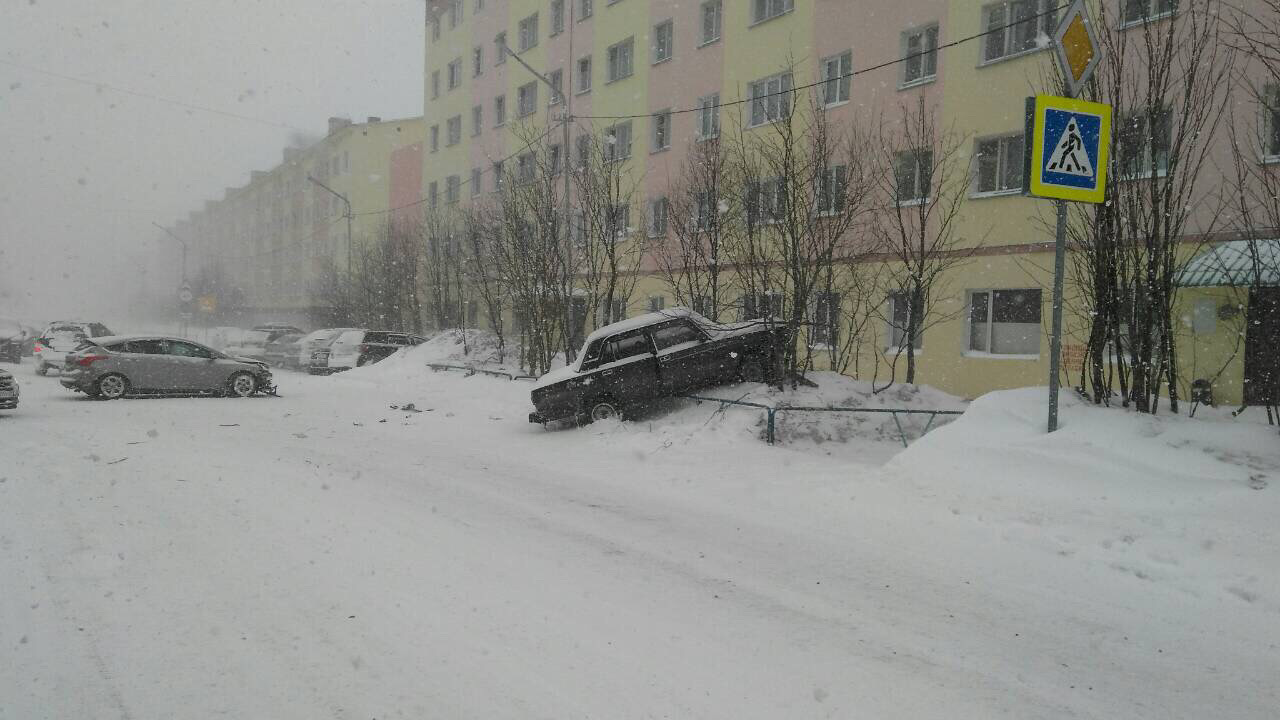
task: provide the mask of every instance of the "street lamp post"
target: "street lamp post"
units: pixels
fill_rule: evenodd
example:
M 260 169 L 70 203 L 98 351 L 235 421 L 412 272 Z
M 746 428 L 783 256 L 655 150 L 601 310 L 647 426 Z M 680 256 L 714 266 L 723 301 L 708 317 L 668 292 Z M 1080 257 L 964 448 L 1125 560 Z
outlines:
M 187 281 L 187 260 L 188 248 L 187 243 L 167 228 L 153 221 L 152 224 L 156 227 L 160 229 L 176 241 L 181 244 L 182 248 L 181 282 L 185 284 Z
M 167 228 L 153 221 L 152 224 L 163 231 L 170 237 L 181 245 L 182 249 L 181 279 L 179 291 L 180 309 L 180 322 L 179 335 L 186 337 L 188 330 L 188 325 L 191 297 L 187 274 L 187 267 L 188 245 L 184 240 Z
M 562 142 L 560 156 L 560 169 L 563 174 L 562 223 L 564 230 L 565 265 L 563 282 L 565 287 L 564 316 L 564 333 L 566 364 L 574 361 L 575 349 L 572 344 L 573 305 L 574 253 L 571 225 L 572 215 L 570 199 L 570 168 L 569 164 L 572 116 L 573 46 L 574 5 L 571 1 L 568 5 L 567 32 L 568 50 L 563 77 L 563 87 L 558 87 L 542 74 L 537 72 L 516 53 L 511 51 L 503 42 L 500 51 L 513 58 L 533 76 L 551 89 L 552 94 L 559 95 L 563 109 L 561 120 L 562 130 Z
M 349 276 L 351 271 L 352 263 L 352 225 L 353 215 L 350 201 L 345 195 L 337 192 L 312 176 L 308 174 L 306 179 L 343 201 L 345 205 L 345 216 L 347 223 L 347 257 L 346 270 Z

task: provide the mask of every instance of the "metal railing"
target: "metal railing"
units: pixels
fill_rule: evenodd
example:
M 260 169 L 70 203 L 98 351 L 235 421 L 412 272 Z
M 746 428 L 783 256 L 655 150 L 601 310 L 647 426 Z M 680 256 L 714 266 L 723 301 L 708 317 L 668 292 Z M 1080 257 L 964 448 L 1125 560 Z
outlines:
M 427 363 L 426 366 L 434 371 L 459 371 L 464 372 L 468 376 L 479 374 L 494 377 L 504 378 L 512 381 L 517 380 L 537 380 L 537 376 L 511 373 L 504 371 L 485 369 L 471 366 L 435 363 Z
M 682 395 L 681 397 L 693 400 L 718 403 L 723 407 L 729 405 L 749 407 L 763 410 L 767 413 L 766 422 L 766 440 L 769 445 L 776 445 L 776 417 L 779 412 L 834 412 L 888 414 L 892 416 L 904 448 L 909 445 L 906 432 L 898 415 L 930 415 L 929 420 L 920 434 L 922 436 L 930 430 L 939 415 L 951 416 L 964 414 L 962 410 L 948 410 L 889 408 L 865 408 L 810 406 L 774 405 L 723 398 L 695 395 Z

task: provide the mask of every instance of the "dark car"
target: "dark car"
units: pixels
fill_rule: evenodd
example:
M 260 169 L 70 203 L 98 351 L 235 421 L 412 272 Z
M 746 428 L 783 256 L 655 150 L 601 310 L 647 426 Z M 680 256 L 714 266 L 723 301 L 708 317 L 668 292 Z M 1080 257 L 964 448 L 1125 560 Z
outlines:
M 35 336 L 27 328 L 15 320 L 0 317 L 0 361 L 15 363 L 19 363 L 24 352 L 24 346 L 30 337 Z
M 289 333 L 278 337 L 267 342 L 264 347 L 263 359 L 271 366 L 285 368 L 296 368 L 300 367 L 299 358 L 299 347 L 303 334 Z
M 599 420 L 617 416 L 659 397 L 685 393 L 703 387 L 737 381 L 769 381 L 777 377 L 780 353 L 788 335 L 785 329 L 758 320 L 729 325 L 715 323 L 687 309 L 675 308 L 622 321 L 596 330 L 586 340 L 575 364 L 543 376 L 534 386 L 530 396 L 536 410 L 528 416 L 531 422 L 544 423 L 557 420 L 584 418 Z
M 161 336 L 112 336 L 84 340 L 76 350 L 66 354 L 60 382 L 65 387 L 95 397 L 111 400 L 138 393 L 210 393 L 235 397 L 249 397 L 260 391 L 274 392 L 271 373 L 264 363 L 249 358 L 233 357 L 184 338 Z

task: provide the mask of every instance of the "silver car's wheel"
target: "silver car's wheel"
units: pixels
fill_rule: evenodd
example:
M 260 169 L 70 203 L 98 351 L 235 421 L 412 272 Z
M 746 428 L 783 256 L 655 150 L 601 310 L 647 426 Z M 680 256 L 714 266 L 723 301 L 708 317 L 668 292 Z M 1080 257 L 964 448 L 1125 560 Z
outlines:
M 593 403 L 590 410 L 589 416 L 592 421 L 595 422 L 618 418 L 620 414 L 616 405 L 612 400 L 601 400 Z
M 250 397 L 257 391 L 257 380 L 249 373 L 241 372 L 232 376 L 228 384 L 229 390 L 231 395 L 237 397 Z
M 97 396 L 107 400 L 119 399 L 125 395 L 128 391 L 129 385 L 127 379 L 123 376 L 115 373 L 101 376 L 96 383 Z

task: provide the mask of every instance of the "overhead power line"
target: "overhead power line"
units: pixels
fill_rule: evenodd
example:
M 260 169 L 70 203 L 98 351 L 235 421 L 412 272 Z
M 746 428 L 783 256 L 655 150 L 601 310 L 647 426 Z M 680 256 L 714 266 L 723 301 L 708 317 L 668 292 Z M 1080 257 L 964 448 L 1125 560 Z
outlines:
M 719 108 L 745 104 L 775 96 L 785 95 L 826 85 L 827 83 L 868 73 L 889 67 L 976 40 L 1058 12 L 1069 7 L 1071 3 L 1065 3 L 1019 20 L 1002 25 L 937 46 L 933 49 L 910 54 L 819 81 L 768 94 L 700 107 L 665 110 L 661 114 L 679 114 L 700 112 L 710 108 Z M 643 113 L 620 115 L 578 115 L 574 119 L 589 120 L 617 120 L 650 118 L 660 113 Z
M 269 126 L 301 132 L 308 132 L 297 126 L 187 102 L 157 95 L 129 89 L 90 79 L 68 75 L 34 67 L 0 58 L 0 63 L 29 72 L 81 84 L 110 90 L 115 92 L 187 109 Z

